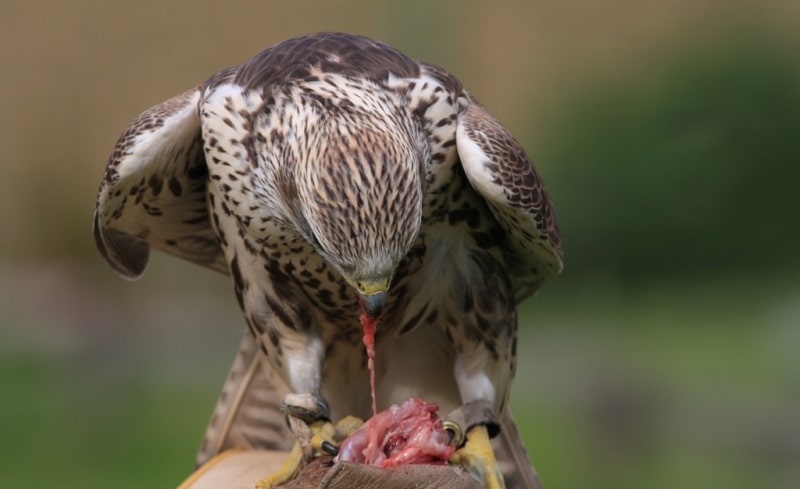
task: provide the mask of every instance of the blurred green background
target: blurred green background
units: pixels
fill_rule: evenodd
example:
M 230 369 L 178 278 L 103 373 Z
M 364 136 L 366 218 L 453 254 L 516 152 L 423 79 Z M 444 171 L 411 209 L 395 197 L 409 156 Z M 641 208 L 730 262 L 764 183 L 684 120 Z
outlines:
M 142 280 L 131 284 L 116 277 L 94 252 L 89 225 L 96 189 L 115 138 L 137 113 L 274 43 L 297 34 L 331 29 L 371 35 L 453 71 L 525 145 L 547 182 L 558 211 L 566 250 L 566 273 L 523 306 L 519 371 L 511 401 L 531 454 L 547 488 L 800 488 L 800 280 L 800 3 L 795 1 L 629 0 L 549 2 L 251 1 L 25 2 L 14 0 L 0 3 L 0 220 L 0 487 L 124 488 L 175 487 L 192 469 L 194 454 L 244 326 L 227 279 L 158 254 Z

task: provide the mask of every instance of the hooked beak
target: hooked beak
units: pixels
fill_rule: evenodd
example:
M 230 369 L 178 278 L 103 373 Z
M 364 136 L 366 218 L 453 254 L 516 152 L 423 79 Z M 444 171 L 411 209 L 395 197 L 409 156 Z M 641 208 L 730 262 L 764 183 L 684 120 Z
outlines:
M 361 281 L 357 282 L 356 287 L 360 301 L 368 315 L 372 318 L 377 318 L 381 316 L 386 299 L 389 286 L 389 278 L 385 278 L 372 281 Z
M 386 300 L 386 292 L 377 292 L 373 294 L 364 296 L 360 294 L 360 299 L 367 314 L 374 319 L 380 317 Z

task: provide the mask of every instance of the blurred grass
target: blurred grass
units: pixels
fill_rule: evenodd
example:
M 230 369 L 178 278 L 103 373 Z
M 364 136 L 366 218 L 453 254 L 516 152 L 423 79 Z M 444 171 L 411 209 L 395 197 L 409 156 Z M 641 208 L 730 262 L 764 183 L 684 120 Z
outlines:
M 749 281 L 708 281 L 660 285 L 626 292 L 598 287 L 589 293 L 544 294 L 548 299 L 529 303 L 522 318 L 531 326 L 522 332 L 524 354 L 517 377 L 514 406 L 531 453 L 546 484 L 556 487 L 630 488 L 649 487 L 751 487 L 790 488 L 800 483 L 800 472 L 796 463 L 800 454 L 800 366 L 797 359 L 800 336 L 796 326 L 800 323 L 800 288 L 793 277 L 781 279 L 754 292 Z
M 640 488 L 697 487 L 797 487 L 800 477 L 796 462 L 800 449 L 800 420 L 797 416 L 800 375 L 796 355 L 800 336 L 796 330 L 800 286 L 789 280 L 753 296 L 747 283 L 710 283 L 680 288 L 672 285 L 617 295 L 570 293 L 557 289 L 527 304 L 523 310 L 519 370 L 512 400 L 515 414 L 546 487 Z M 16 354 L 0 356 L 0 383 L 5 387 L 0 417 L 13 423 L 3 423 L 0 439 L 15 443 L 0 443 L 4 470 L 0 472 L 0 487 L 137 487 L 174 486 L 191 471 L 193 456 L 217 394 L 223 373 L 187 381 L 150 368 L 136 370 L 132 360 L 117 359 L 118 369 L 108 369 L 109 359 L 85 358 L 85 351 L 58 355 Z M 581 308 L 569 307 L 577 300 Z M 720 315 L 720 304 L 728 305 Z
M 0 445 L 0 456 L 4 468 L 0 473 L 0 487 L 110 487 L 130 488 L 175 486 L 193 470 L 192 455 L 199 445 L 202 426 L 207 422 L 217 394 L 214 389 L 167 383 L 154 379 L 120 379 L 102 382 L 92 379 L 91 368 L 74 366 L 71 360 L 37 356 L 10 355 L 0 358 L 0 381 L 4 386 L 4 402 L 0 404 L 0 416 L 6 420 L 0 434 L 5 442 Z

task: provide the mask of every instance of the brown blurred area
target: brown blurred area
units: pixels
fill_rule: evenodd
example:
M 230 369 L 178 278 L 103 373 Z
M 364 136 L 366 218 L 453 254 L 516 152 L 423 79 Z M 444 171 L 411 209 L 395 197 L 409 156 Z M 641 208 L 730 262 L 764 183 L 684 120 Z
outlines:
M 788 489 L 800 482 L 800 334 L 800 293 L 793 270 L 730 282 L 736 271 L 660 284 L 658 276 L 621 284 L 616 276 L 587 278 L 569 261 L 581 221 L 568 212 L 572 203 L 587 199 L 557 177 L 571 172 L 568 163 L 552 158 L 554 141 L 578 147 L 588 140 L 562 133 L 564 112 L 598 89 L 656 85 L 676 53 L 736 51 L 741 39 L 758 40 L 789 66 L 800 65 L 800 2 L 792 0 L 554 1 L 239 1 L 117 1 L 27 2 L 13 0 L 0 3 L 0 331 L 0 450 L 0 487 L 131 487 L 176 485 L 190 470 L 195 450 L 244 326 L 227 278 L 156 254 L 142 280 L 132 284 L 117 278 L 94 251 L 90 218 L 104 165 L 118 135 L 139 112 L 200 82 L 222 68 L 242 62 L 265 47 L 295 35 L 320 31 L 344 31 L 376 37 L 416 57 L 448 68 L 521 140 L 547 182 L 554 184 L 555 207 L 565 209 L 562 231 L 567 247 L 566 274 L 523 309 L 515 410 L 546 487 L 748 487 L 755 485 Z M 787 223 L 775 235 L 789 234 L 797 223 Z M 770 255 L 766 244 L 751 255 Z M 713 123 L 698 138 L 713 136 Z M 671 131 L 655 122 L 655 133 Z M 602 169 L 616 170 L 598 157 Z
M 0 187 L 5 203 L 0 209 L 4 226 L 0 252 L 13 261 L 84 256 L 92 254 L 87 224 L 100 174 L 114 141 L 126 124 L 140 111 L 199 82 L 223 67 L 241 62 L 268 45 L 299 34 L 325 30 L 347 31 L 377 37 L 417 57 L 449 68 L 511 128 L 525 125 L 530 134 L 519 135 L 532 148 L 536 148 L 538 128 L 547 123 L 548 112 L 581 83 L 647 76 L 663 55 L 680 45 L 724 43 L 729 32 L 760 28 L 797 44 L 800 7 L 793 1 L 745 2 L 702 1 L 640 2 L 629 0 L 557 2 L 452 2 L 327 1 L 293 3 L 180 1 L 174 2 L 106 2 L 79 0 L 72 2 L 5 2 L 0 8 L 0 57 L 3 66 L 0 129 L 0 161 L 4 175 Z M 521 105 L 535 110 L 520 112 Z M 538 163 L 546 171 L 547 162 Z

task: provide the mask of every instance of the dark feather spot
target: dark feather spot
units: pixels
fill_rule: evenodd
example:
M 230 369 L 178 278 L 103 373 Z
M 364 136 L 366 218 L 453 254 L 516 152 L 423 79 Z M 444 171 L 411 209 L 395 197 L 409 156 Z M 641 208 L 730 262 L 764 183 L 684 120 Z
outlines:
M 275 347 L 279 347 L 280 343 L 279 342 L 279 336 L 276 329 L 272 327 L 267 330 L 270 341 Z
M 234 282 L 234 288 L 236 296 L 240 306 L 240 308 L 244 308 L 243 296 L 245 285 L 238 263 L 238 256 L 234 256 L 230 264 L 230 268 L 232 277 Z
M 409 332 L 415 328 L 419 324 L 420 320 L 426 312 L 428 306 L 426 306 L 421 308 L 419 312 L 412 317 L 401 327 L 399 331 L 399 335 L 403 335 Z
M 181 196 L 183 189 L 181 184 L 179 180 L 174 176 L 168 180 L 168 186 L 172 194 L 177 197 Z
M 161 191 L 163 187 L 163 179 L 158 175 L 154 174 L 149 179 L 148 183 L 152 190 L 154 196 L 158 196 Z
M 275 300 L 269 294 L 265 294 L 265 300 L 270 308 L 272 312 L 277 318 L 281 324 L 292 330 L 296 330 L 296 325 L 291 315 L 287 312 L 286 307 Z

